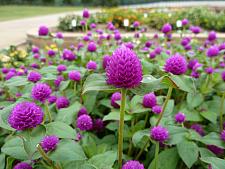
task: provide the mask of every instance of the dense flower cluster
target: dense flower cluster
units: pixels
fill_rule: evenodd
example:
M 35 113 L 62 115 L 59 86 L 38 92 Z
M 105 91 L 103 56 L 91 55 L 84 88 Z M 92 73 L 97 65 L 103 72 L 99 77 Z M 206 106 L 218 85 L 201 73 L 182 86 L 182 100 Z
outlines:
M 45 152 L 48 152 L 56 149 L 56 147 L 59 141 L 59 138 L 57 136 L 53 135 L 49 136 L 45 136 L 42 140 L 40 144 L 42 148 Z
M 151 138 L 156 141 L 162 142 L 166 141 L 169 137 L 169 133 L 167 129 L 161 126 L 156 126 L 152 128 L 150 132 Z
M 122 169 L 144 169 L 144 165 L 139 162 L 140 161 L 129 160 L 131 161 L 127 161 L 123 166 Z

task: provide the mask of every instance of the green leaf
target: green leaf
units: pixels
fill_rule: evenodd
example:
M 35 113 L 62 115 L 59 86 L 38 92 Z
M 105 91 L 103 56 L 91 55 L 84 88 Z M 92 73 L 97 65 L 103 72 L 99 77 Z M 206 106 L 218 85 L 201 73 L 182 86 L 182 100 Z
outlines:
M 207 135 L 203 137 L 201 138 L 203 139 L 198 140 L 207 145 L 214 145 L 219 147 L 225 149 L 225 144 L 221 139 L 219 134 L 212 132 Z
M 140 130 L 134 133 L 133 138 L 132 136 L 132 141 L 134 145 L 135 146 L 141 148 L 145 145 L 143 144 L 146 144 L 147 140 L 149 140 L 149 131 L 150 133 L 149 129 L 144 129 L 146 130 Z
M 49 123 L 46 125 L 47 135 L 55 135 L 59 137 L 60 138 L 66 138 L 75 139 L 76 137 L 76 133 L 74 129 L 70 126 L 68 124 L 61 122 L 57 121 L 55 122 Z
M 111 151 L 107 151 L 107 152 L 100 154 L 98 154 L 94 156 L 90 159 L 87 161 L 91 164 L 95 166 L 99 169 L 107 169 L 113 166 L 113 165 L 117 158 L 117 152 Z
M 12 109 L 13 109 L 14 105 L 15 104 L 8 106 L 1 110 L 0 111 L 0 127 L 11 131 L 15 131 L 15 129 L 11 127 L 8 123 L 8 119 L 9 115 L 10 114 Z
M 202 94 L 198 93 L 188 93 L 187 96 L 187 102 L 188 106 L 192 109 L 200 105 L 204 100 L 204 98 Z
M 206 119 L 210 121 L 215 124 L 217 123 L 217 113 L 216 112 L 208 111 L 204 111 L 199 113 Z
M 98 93 L 98 91 L 91 91 L 89 92 L 84 95 L 83 94 L 84 106 L 87 108 L 88 112 L 92 112 L 96 104 L 96 100 Z
M 57 114 L 56 119 L 56 121 L 60 121 L 70 125 L 71 124 L 73 123 L 76 118 L 76 116 L 80 108 L 81 108 L 81 104 L 79 102 L 75 102 L 74 104 L 67 108 L 60 109 Z
M 150 109 L 148 108 L 144 108 L 142 104 L 143 96 L 135 95 L 132 99 L 130 103 L 130 109 L 132 113 L 132 114 L 141 113 L 149 111 L 150 113 Z
M 217 156 L 208 149 L 204 148 L 199 148 L 200 155 L 202 158 L 205 157 L 215 157 Z
M 179 160 L 179 156 L 177 152 L 177 149 L 175 148 L 169 148 L 171 149 L 167 149 L 161 152 L 160 153 L 158 157 L 158 169 L 176 169 L 177 164 Z M 155 159 L 154 159 L 149 166 L 148 169 L 155 169 Z
M 0 154 L 0 165 L 1 163 L 0 168 L 1 169 L 5 169 L 5 154 Z
M 105 91 L 114 92 L 118 90 L 119 89 L 114 88 L 113 86 L 107 85 L 106 80 L 106 78 L 104 74 L 92 74 L 88 76 L 84 83 L 83 88 L 82 94 L 85 94 L 86 92 L 93 91 Z
M 188 121 L 192 121 L 196 122 L 203 121 L 203 119 L 199 112 L 198 112 L 195 110 L 194 109 L 190 110 L 186 108 L 179 110 L 186 115 L 186 120 Z
M 183 141 L 181 142 L 177 145 L 177 149 L 179 154 L 181 158 L 187 166 L 189 168 L 191 168 L 193 164 L 197 161 L 198 157 L 198 147 L 194 142 L 188 141 Z
M 169 145 L 174 145 L 179 143 L 185 140 L 185 137 L 188 131 L 188 129 L 182 127 L 172 126 L 168 126 L 169 135 L 170 135 L 168 142 Z
M 62 91 L 63 91 L 69 86 L 70 82 L 69 80 L 67 81 L 63 81 L 60 83 L 60 87 L 59 90 Z
M 212 169 L 224 169 L 225 167 L 225 160 L 215 157 L 204 157 L 199 159 L 202 159 L 200 160 L 204 162 L 212 165 Z
M 116 111 L 115 112 L 111 112 L 107 115 L 104 116 L 103 121 L 114 120 L 120 120 L 120 112 Z M 128 114 L 125 114 L 124 117 L 125 122 L 126 121 L 130 121 L 132 118 L 132 116 Z
M 57 67 L 52 65 L 51 66 L 47 66 L 40 69 L 40 73 L 43 74 L 49 74 L 47 73 L 57 74 Z
M 15 77 L 14 77 L 6 81 L 5 84 L 7 87 L 15 87 L 24 86 L 28 84 L 29 84 L 29 80 L 28 82 L 25 76 L 17 76 Z
M 85 160 L 86 158 L 86 157 L 81 146 L 76 142 L 73 140 L 66 139 L 62 139 L 57 146 L 57 149 L 49 154 L 50 159 L 53 159 L 51 160 L 59 162 L 68 161 L 78 161 Z

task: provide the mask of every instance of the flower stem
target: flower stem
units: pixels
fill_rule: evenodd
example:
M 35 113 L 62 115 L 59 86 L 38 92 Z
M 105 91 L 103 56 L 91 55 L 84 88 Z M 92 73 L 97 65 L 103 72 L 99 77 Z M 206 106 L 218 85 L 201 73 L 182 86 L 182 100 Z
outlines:
M 155 152 L 155 169 L 158 169 L 158 160 L 159 146 L 159 142 L 156 143 Z
M 75 80 L 74 83 L 74 94 L 76 95 L 77 84 Z
M 223 93 L 223 95 L 221 99 L 220 112 L 220 128 L 222 132 L 223 129 L 223 117 L 224 107 L 225 93 Z
M 52 122 L 52 117 L 50 112 L 49 109 L 47 101 L 45 103 L 45 108 L 48 118 L 49 122 Z
M 119 129 L 119 131 L 118 136 L 119 134 L 118 141 L 118 159 L 119 169 L 121 169 L 122 165 L 122 161 L 123 147 L 123 138 L 124 122 L 125 107 L 126 103 L 126 94 L 127 90 L 125 89 L 121 89 L 122 99 L 121 97 L 120 113 Z
M 170 98 L 172 93 L 173 87 L 169 87 L 167 94 L 166 99 L 163 106 L 162 111 L 160 114 L 160 116 L 156 124 L 156 126 L 158 126 L 163 116 L 163 114 L 167 105 L 168 102 Z
M 136 160 L 138 160 L 145 149 L 148 145 L 149 141 L 149 139 L 148 139 L 145 144 L 141 149 L 135 159 Z

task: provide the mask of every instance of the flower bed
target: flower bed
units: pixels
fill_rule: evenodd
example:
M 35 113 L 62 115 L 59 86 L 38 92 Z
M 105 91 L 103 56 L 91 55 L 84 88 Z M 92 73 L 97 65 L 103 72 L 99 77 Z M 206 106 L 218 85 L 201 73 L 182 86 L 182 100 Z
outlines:
M 52 44 L 46 44 L 43 48 L 33 45 L 22 51 L 16 48 L 3 51 L 0 55 L 1 62 L 0 85 L 0 104 L 1 150 L 0 159 L 2 168 L 25 169 L 39 168 L 68 169 L 156 169 L 206 168 L 220 169 L 225 168 L 224 152 L 225 146 L 224 114 L 225 84 L 225 60 L 224 56 L 225 48 L 225 43 L 217 38 L 216 32 L 212 31 L 208 33 L 207 40 L 202 42 L 197 38 L 202 28 L 191 25 L 190 30 L 195 36 L 191 37 L 186 34 L 186 28 L 179 33 L 180 38 L 173 40 L 172 27 L 169 23 L 165 23 L 161 29 L 163 36 L 156 34 L 151 38 L 145 37 L 145 30 L 141 29 L 141 24 L 136 25 L 135 36 L 123 37 L 120 32 L 112 23 L 108 23 L 105 29 L 98 29 L 93 27 L 77 42 L 66 48 L 62 47 L 65 36 L 61 33 L 51 34 L 46 26 L 39 27 L 38 35 L 42 39 L 52 39 Z M 90 16 L 88 10 L 84 10 L 83 18 L 87 23 Z M 188 27 L 183 20 L 182 27 Z

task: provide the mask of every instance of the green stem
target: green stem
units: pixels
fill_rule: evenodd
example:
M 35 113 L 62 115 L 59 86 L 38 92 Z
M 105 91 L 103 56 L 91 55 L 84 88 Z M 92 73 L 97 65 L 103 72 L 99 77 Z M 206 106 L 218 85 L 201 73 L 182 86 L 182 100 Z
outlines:
M 141 149 L 135 159 L 136 160 L 138 160 L 143 152 L 147 146 L 149 142 L 149 139 L 148 139 L 145 144 Z
M 159 142 L 156 143 L 155 152 L 155 169 L 158 169 L 158 160 L 159 146 Z
M 76 81 L 74 81 L 74 94 L 76 94 L 76 91 L 77 85 Z
M 45 107 L 46 113 L 48 117 L 49 122 L 52 122 L 52 117 L 50 112 L 49 109 L 47 101 L 45 103 Z
M 144 128 L 146 128 L 148 122 L 149 116 L 149 112 L 146 112 L 145 120 L 144 124 Z
M 223 117 L 224 107 L 225 93 L 223 93 L 223 95 L 221 99 L 220 112 L 220 128 L 222 132 L 223 129 Z
M 126 91 L 127 93 L 126 89 L 121 89 L 122 98 L 121 99 L 120 114 L 119 129 L 119 131 L 118 136 L 119 134 L 118 141 L 118 159 L 119 169 L 121 169 L 122 165 L 122 161 L 123 147 L 123 138 L 124 122 L 125 107 L 126 103 Z
M 128 156 L 131 156 L 132 154 L 132 146 L 133 148 L 132 144 L 133 146 L 132 141 L 132 137 L 130 140 L 128 151 L 127 155 L 128 153 Z M 131 129 L 133 130 L 134 124 L 134 118 L 131 122 Z M 132 132 L 133 132 L 133 131 L 132 131 Z
M 172 93 L 173 87 L 169 87 L 165 102 L 164 103 L 162 110 L 162 113 L 161 111 L 160 116 L 156 124 L 156 126 L 158 126 L 163 116 L 163 114 L 167 105 L 168 102 L 170 98 Z

